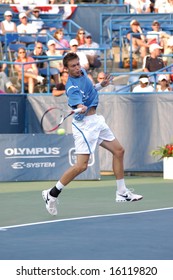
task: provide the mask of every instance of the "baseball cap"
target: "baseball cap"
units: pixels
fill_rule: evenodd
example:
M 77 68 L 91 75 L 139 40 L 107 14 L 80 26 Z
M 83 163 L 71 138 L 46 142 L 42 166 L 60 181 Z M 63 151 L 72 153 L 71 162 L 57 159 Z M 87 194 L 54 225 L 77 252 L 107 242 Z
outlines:
M 142 76 L 144 77 L 140 77 L 139 80 L 140 82 L 144 83 L 148 83 L 149 81 L 148 77 Z
M 33 7 L 33 11 L 37 11 L 40 12 L 40 9 L 35 7 L 34 9 Z
M 22 12 L 19 14 L 19 19 L 26 17 L 27 17 L 26 13 Z
M 54 40 L 50 40 L 47 42 L 47 46 L 53 45 L 54 44 L 55 45 L 56 44 Z
M 91 37 L 93 36 L 89 33 L 86 33 L 85 35 L 86 39 L 87 37 Z
M 134 21 L 133 19 L 130 23 L 130 25 L 140 25 L 138 21 L 134 19 Z
M 168 80 L 166 75 L 162 74 L 160 76 L 159 74 L 158 81 L 166 80 L 167 81 Z
M 78 47 L 78 41 L 75 39 L 70 40 L 70 44 L 69 42 L 70 46 L 72 46 L 77 45 Z
M 155 19 L 152 23 L 152 25 L 158 24 L 159 25 L 161 24 L 156 20 Z
M 12 12 L 10 11 L 5 11 L 4 16 L 12 16 Z
M 163 49 L 160 45 L 153 43 L 155 44 L 151 44 L 149 48 L 150 53 L 154 51 L 156 49 Z

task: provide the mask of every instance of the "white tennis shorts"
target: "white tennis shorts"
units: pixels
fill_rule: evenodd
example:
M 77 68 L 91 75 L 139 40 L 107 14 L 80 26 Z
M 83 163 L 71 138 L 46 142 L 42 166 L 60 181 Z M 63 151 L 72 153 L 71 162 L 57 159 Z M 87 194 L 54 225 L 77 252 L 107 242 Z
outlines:
M 72 128 L 75 145 L 76 153 L 79 154 L 89 154 L 94 153 L 94 152 L 98 143 L 99 146 L 104 140 L 108 141 L 112 141 L 116 138 L 106 123 L 104 117 L 101 115 L 93 114 L 95 115 L 91 115 L 84 117 L 85 118 L 81 121 L 77 121 L 74 119 L 72 123 Z

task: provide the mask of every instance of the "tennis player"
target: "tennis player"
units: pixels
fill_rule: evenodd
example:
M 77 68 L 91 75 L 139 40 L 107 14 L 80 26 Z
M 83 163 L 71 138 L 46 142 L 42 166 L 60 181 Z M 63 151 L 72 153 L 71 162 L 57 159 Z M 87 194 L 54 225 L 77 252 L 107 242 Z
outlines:
M 57 198 L 65 186 L 69 183 L 78 175 L 87 169 L 90 154 L 94 153 L 97 144 L 98 144 L 112 153 L 113 161 L 113 171 L 115 175 L 117 188 L 115 201 L 119 202 L 132 201 L 137 201 L 143 198 L 142 195 L 132 193 L 125 185 L 123 164 L 124 150 L 106 123 L 104 117 L 101 115 L 97 115 L 96 111 L 98 104 L 98 90 L 108 85 L 113 77 L 107 74 L 103 81 L 94 86 L 88 77 L 86 71 L 81 68 L 77 54 L 73 53 L 68 53 L 63 60 L 64 68 L 69 72 L 69 77 L 66 86 L 66 92 L 68 100 L 68 105 L 73 109 L 78 108 L 82 108 L 81 113 L 75 114 L 72 123 L 72 130 L 74 139 L 77 158 L 76 164 L 67 170 L 53 188 L 42 191 L 43 200 L 45 201 L 47 211 L 52 215 L 57 215 Z

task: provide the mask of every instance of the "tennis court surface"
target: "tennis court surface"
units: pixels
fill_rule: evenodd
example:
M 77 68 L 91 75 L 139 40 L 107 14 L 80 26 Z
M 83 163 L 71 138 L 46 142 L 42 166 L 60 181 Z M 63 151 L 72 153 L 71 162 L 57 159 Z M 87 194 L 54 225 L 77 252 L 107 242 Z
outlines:
M 136 176 L 126 177 L 126 185 L 135 189 L 135 192 L 143 195 L 144 199 L 137 202 L 127 203 L 115 203 L 115 182 L 113 176 L 103 176 L 100 181 L 74 181 L 69 186 L 64 189 L 59 201 L 59 215 L 55 217 L 50 216 L 47 212 L 41 196 L 41 191 L 53 186 L 55 182 L 22 182 L 0 183 L 0 260 L 92 260 L 173 260 L 173 244 L 172 240 L 173 232 L 173 225 L 172 221 L 173 213 L 173 180 L 164 180 L 159 177 L 142 177 Z

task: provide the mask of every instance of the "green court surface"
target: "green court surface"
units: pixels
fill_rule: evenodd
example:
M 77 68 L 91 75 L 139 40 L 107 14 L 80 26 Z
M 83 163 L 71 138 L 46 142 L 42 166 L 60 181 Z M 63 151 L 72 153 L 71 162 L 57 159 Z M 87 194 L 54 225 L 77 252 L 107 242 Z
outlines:
M 42 182 L 12 182 L 0 183 L 0 228 L 16 225 L 35 223 L 46 221 L 57 220 L 80 217 L 84 217 L 98 215 L 104 215 L 118 213 L 124 213 L 149 210 L 156 209 L 160 209 L 173 207 L 173 180 L 164 180 L 160 177 L 148 177 L 130 176 L 125 178 L 128 188 L 133 188 L 136 193 L 142 194 L 144 198 L 141 201 L 129 203 L 115 203 L 115 180 L 113 176 L 102 176 L 101 181 L 74 181 L 65 188 L 62 193 L 59 200 L 59 214 L 55 217 L 50 216 L 47 212 L 41 195 L 42 190 L 50 188 L 56 184 L 52 181 Z

